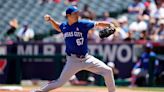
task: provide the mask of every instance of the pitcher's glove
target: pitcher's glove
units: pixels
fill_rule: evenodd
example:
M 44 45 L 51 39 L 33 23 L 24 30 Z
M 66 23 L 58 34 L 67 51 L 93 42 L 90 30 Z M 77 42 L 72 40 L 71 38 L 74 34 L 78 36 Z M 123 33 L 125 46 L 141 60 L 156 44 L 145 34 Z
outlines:
M 105 29 L 101 30 L 100 30 L 99 34 L 100 38 L 106 38 L 113 34 L 116 30 L 114 27 L 106 27 Z

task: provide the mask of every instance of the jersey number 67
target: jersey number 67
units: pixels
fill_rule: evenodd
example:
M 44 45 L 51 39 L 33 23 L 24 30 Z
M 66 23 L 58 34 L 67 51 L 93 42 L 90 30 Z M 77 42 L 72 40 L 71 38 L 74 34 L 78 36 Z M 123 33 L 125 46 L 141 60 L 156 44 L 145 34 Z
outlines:
M 76 39 L 76 42 L 78 46 L 83 45 L 84 39 L 85 38 L 78 38 L 80 39 Z

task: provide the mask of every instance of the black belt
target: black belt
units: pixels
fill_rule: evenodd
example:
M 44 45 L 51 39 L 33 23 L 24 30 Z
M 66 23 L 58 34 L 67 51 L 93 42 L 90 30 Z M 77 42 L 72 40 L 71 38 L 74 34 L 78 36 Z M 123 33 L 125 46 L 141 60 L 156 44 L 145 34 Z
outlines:
M 85 58 L 87 54 L 86 55 L 82 55 L 72 54 L 66 54 L 69 56 L 74 56 L 78 58 Z

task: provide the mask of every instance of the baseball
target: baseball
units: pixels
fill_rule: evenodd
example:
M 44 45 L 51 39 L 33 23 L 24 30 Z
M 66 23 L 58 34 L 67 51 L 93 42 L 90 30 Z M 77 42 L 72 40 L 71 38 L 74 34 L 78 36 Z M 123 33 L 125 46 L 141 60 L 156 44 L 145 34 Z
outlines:
M 44 16 L 44 18 L 47 22 L 48 21 L 50 20 L 51 16 L 47 14 Z

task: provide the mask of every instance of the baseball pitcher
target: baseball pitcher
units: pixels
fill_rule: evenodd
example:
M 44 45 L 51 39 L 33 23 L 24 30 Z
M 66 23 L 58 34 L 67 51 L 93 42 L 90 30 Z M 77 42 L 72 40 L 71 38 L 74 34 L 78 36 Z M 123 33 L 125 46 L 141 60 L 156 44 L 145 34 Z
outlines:
M 65 50 L 67 57 L 67 61 L 65 66 L 59 78 L 59 79 L 52 81 L 44 86 L 37 90 L 32 91 L 35 92 L 47 92 L 49 91 L 60 87 L 70 79 L 73 75 L 82 70 L 86 70 L 103 76 L 105 80 L 105 83 L 108 89 L 108 92 L 115 92 L 115 84 L 112 69 L 109 67 L 104 63 L 93 56 L 88 54 L 87 40 L 87 35 L 89 30 L 96 26 L 100 26 L 105 28 L 105 29 L 100 31 L 100 34 L 99 34 L 101 38 L 107 37 L 115 32 L 115 28 L 114 25 L 106 22 L 96 22 L 88 20 L 80 20 L 79 17 L 79 11 L 76 6 L 71 6 L 66 9 L 66 15 L 67 21 L 62 23 L 61 24 L 56 21 L 49 15 L 45 15 L 45 17 L 44 17 L 47 22 L 51 23 L 54 28 L 59 32 L 62 32 L 65 40 L 66 50 Z

